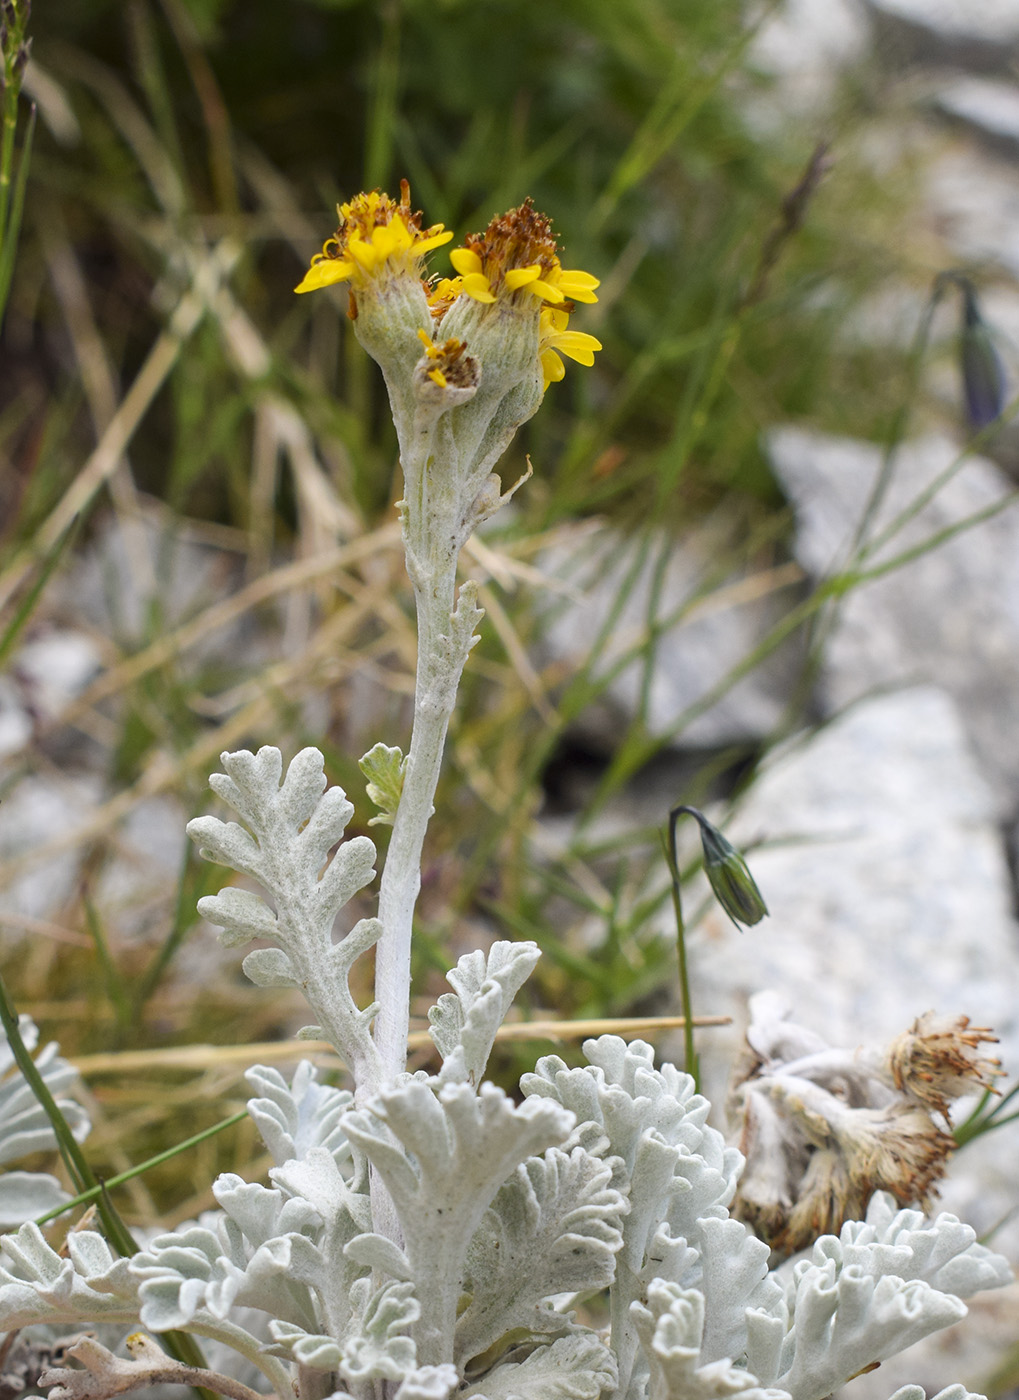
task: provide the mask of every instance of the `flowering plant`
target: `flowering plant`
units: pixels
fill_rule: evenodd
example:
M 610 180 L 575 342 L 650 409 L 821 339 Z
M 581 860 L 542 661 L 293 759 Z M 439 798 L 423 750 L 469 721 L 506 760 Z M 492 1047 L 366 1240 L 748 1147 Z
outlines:
M 441 1066 L 435 1074 L 406 1072 L 411 932 L 424 842 L 450 713 L 481 615 L 471 583 L 455 588 L 458 554 L 473 530 L 510 497 L 493 467 L 563 369 L 561 354 L 589 364 L 599 342 L 568 327 L 577 302 L 596 301 L 594 277 L 562 267 L 548 220 L 525 202 L 452 253 L 453 279 L 423 278 L 422 259 L 452 236 L 412 212 L 406 183 L 399 203 L 376 191 L 339 206 L 339 225 L 297 290 L 347 282 L 355 334 L 383 370 L 400 444 L 406 491 L 398 509 L 418 614 L 419 648 L 413 732 L 408 754 L 379 742 L 360 761 L 380 822 L 392 825 L 377 914 L 335 934 L 339 911 L 373 879 L 376 851 L 368 836 L 343 837 L 353 805 L 325 780 L 322 754 L 306 748 L 285 769 L 277 748 L 226 753 L 211 786 L 240 820 L 197 817 L 188 832 L 204 854 L 244 876 L 198 906 L 232 947 L 260 941 L 242 965 L 256 985 L 300 989 L 316 1020 L 303 1034 L 331 1042 L 349 1069 L 352 1088 L 329 1087 L 303 1062 L 289 1081 L 273 1068 L 252 1068 L 248 1109 L 273 1159 L 268 1186 L 224 1173 L 213 1186 L 219 1209 L 120 1256 L 98 1230 L 77 1228 L 56 1248 L 31 1219 L 2 1241 L 0 1324 L 9 1331 L 94 1324 L 104 1333 L 76 1340 L 40 1380 L 57 1400 L 94 1400 L 172 1379 L 246 1400 L 261 1392 L 298 1400 L 705 1400 L 740 1393 L 748 1400 L 820 1400 L 847 1379 L 964 1315 L 963 1297 L 1007 1280 L 1007 1266 L 956 1219 L 897 1208 L 892 1181 L 875 1177 L 864 1222 L 824 1221 L 840 1233 L 803 1237 L 811 1252 L 771 1270 L 768 1245 L 729 1212 L 735 1200 L 760 1201 L 759 1147 L 780 1144 L 776 1113 L 799 1084 L 799 1157 L 806 1162 L 821 1130 L 803 1087 L 831 1096 L 823 1056 L 784 1031 L 760 1032 L 742 1098 L 753 1170 L 740 1188 L 744 1157 L 707 1123 L 708 1106 L 688 1074 L 655 1063 L 651 1046 L 606 1035 L 587 1042 L 579 1069 L 549 1055 L 523 1078 L 519 1103 L 483 1079 L 496 1032 L 539 954 L 535 944 L 501 942 L 461 957 L 429 1019 Z M 989 1063 L 961 1053 L 948 1027 L 870 1070 L 890 1090 L 922 1083 L 935 1109 Z M 716 887 L 748 924 L 766 912 L 743 864 L 716 832 L 710 840 Z M 203 1338 L 206 1360 L 172 1359 L 146 1335 L 131 1333 L 125 1360 L 107 1346 L 139 1323 L 150 1332 Z M 348 983 L 352 963 L 375 948 L 375 1002 L 358 1007 Z M 919 1387 L 905 1387 L 895 1400 L 923 1400 Z M 959 1385 L 941 1400 L 965 1400 Z

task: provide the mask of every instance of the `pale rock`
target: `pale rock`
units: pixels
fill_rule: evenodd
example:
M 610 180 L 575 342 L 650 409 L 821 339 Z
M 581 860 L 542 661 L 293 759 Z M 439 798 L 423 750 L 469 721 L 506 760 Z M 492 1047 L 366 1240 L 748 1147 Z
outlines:
M 555 579 L 540 633 L 544 663 L 570 676 L 586 665 L 605 625 L 609 624 L 609 636 L 592 669 L 595 677 L 604 679 L 600 722 L 585 716 L 601 740 L 615 748 L 623 727 L 637 715 L 645 675 L 641 653 L 647 642 L 649 620 L 660 629 L 649 683 L 647 727 L 652 736 L 676 738 L 686 746 L 703 747 L 760 739 L 773 730 L 787 705 L 790 675 L 796 672 L 797 649 L 787 644 L 713 701 L 712 692 L 745 658 L 793 604 L 793 589 L 801 577 L 795 566 L 783 565 L 758 575 L 735 576 L 720 569 L 707 534 L 678 541 L 661 532 L 643 543 L 640 536 L 628 540 L 609 527 L 585 524 L 564 532 L 560 543 L 542 557 L 541 568 Z M 664 552 L 666 556 L 660 594 L 653 604 L 654 574 Z M 635 658 L 611 674 L 629 653 Z
M 877 689 L 931 681 L 952 695 L 1003 815 L 1019 802 L 1019 513 L 1010 502 L 1011 486 L 992 463 L 975 457 L 965 460 L 916 515 L 865 561 L 865 568 L 885 563 L 982 510 L 1002 510 L 875 580 L 856 586 L 845 596 L 825 645 L 819 695 L 824 713 L 833 714 Z M 779 479 L 794 508 L 796 522 L 795 555 L 803 567 L 818 580 L 845 567 L 851 543 L 881 466 L 881 449 L 874 445 L 786 427 L 768 433 L 768 451 Z M 958 460 L 959 448 L 947 438 L 933 436 L 904 444 L 895 457 L 889 487 L 867 535 L 870 539 L 924 493 Z
M 187 839 L 184 831 L 189 814 L 176 798 L 166 795 L 146 798 L 134 805 L 118 827 L 111 843 L 110 854 L 96 884 L 94 899 L 105 920 L 116 929 L 119 938 L 135 940 L 150 934 L 163 939 L 171 926 Z
M 17 753 L 30 741 L 32 733 L 32 721 L 24 706 L 21 695 L 10 677 L 0 675 L 0 758 Z
M 940 86 L 936 99 L 937 106 L 947 115 L 964 123 L 991 146 L 1000 149 L 1005 155 L 1019 156 L 1019 87 L 1006 81 L 964 77 Z
M 924 174 L 924 209 L 920 215 L 946 243 L 951 256 L 959 261 L 979 267 L 994 263 L 1013 277 L 1019 277 L 1019 170 L 1014 163 L 976 149 L 970 144 L 956 144 L 931 159 Z
M 950 64 L 978 71 L 1007 71 L 1019 48 L 1019 11 L 1014 0 L 868 0 L 879 29 L 878 52 L 889 62 Z
M 30 638 L 17 652 L 14 668 L 24 698 L 37 718 L 44 721 L 55 720 L 72 700 L 80 693 L 101 668 L 102 660 L 99 646 L 86 633 L 71 629 L 50 629 Z
M 925 686 L 863 701 L 815 733 L 795 739 L 771 756 L 726 833 L 743 851 L 770 910 L 770 918 L 739 933 L 714 904 L 691 941 L 695 1010 L 733 1015 L 733 1029 L 701 1034 L 708 1096 L 717 1101 L 746 1027 L 746 1000 L 755 992 L 774 987 L 785 995 L 798 1022 L 819 1032 L 831 1044 L 850 1048 L 867 1041 L 887 1042 L 925 1011 L 968 1015 L 974 1024 L 992 1026 L 1002 1041 L 997 1050 L 1011 1076 L 1019 1070 L 1019 944 L 1009 872 L 995 818 L 994 798 L 975 765 L 954 704 L 943 691 Z M 944 1192 L 944 1204 L 982 1231 L 996 1226 L 1014 1204 L 1019 1122 L 987 1135 L 960 1154 Z M 1019 1259 L 1018 1220 L 1003 1237 L 1013 1258 Z M 698 892 L 690 890 L 689 907 L 695 908 Z
M 41 847 L 74 831 L 93 815 L 102 793 L 99 777 L 31 775 L 10 789 L 0 807 L 0 922 L 5 911 L 32 919 L 55 918 L 73 894 L 83 855 L 81 845 L 59 851 L 44 862 L 35 862 L 31 856 Z
M 773 129 L 792 117 L 823 111 L 834 97 L 841 74 L 864 59 L 869 50 L 870 28 L 866 14 L 858 0 L 789 0 L 771 12 L 756 32 L 747 55 L 752 66 L 774 79 L 774 86 L 766 94 L 749 94 L 751 120 L 757 128 Z

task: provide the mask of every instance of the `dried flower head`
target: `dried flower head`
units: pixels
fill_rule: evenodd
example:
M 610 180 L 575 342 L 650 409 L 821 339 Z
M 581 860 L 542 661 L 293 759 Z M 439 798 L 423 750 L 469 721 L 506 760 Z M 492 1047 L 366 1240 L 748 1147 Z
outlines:
M 988 1027 L 972 1027 L 967 1016 L 940 1016 L 931 1010 L 920 1016 L 909 1030 L 896 1038 L 888 1048 L 887 1065 L 891 1080 L 899 1091 L 928 1108 L 947 1117 L 950 1101 L 980 1088 L 993 1090 L 993 1082 L 1001 1073 L 1000 1060 L 980 1053 L 981 1044 L 998 1042 Z
M 742 1078 L 730 1096 L 729 1116 L 740 1125 L 740 1148 L 748 1160 L 733 1209 L 779 1252 L 792 1253 L 805 1248 L 822 1233 L 837 1233 L 845 1220 L 863 1216 L 874 1193 L 889 1192 L 900 1205 L 929 1206 L 956 1142 L 933 1115 L 947 1115 L 950 1099 L 966 1093 L 995 1073 L 998 1063 L 979 1055 L 979 1045 L 993 1038 L 985 1029 L 969 1029 L 968 1019 L 925 1015 L 887 1048 L 867 1046 L 851 1051 L 830 1048 L 789 1021 L 787 1009 L 773 993 L 751 999 L 752 1023 L 746 1037 L 754 1052 L 741 1067 Z

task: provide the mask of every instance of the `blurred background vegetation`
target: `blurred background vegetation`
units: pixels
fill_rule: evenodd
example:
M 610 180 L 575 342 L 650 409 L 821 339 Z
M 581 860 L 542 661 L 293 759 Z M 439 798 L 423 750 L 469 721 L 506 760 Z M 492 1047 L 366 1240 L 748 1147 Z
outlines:
M 591 755 L 571 736 L 602 687 L 596 656 L 574 676 L 536 660 L 542 553 L 572 521 L 605 517 L 630 536 L 660 573 L 678 536 L 709 522 L 713 561 L 698 597 L 735 574 L 764 577 L 787 562 L 788 515 L 761 448 L 762 429 L 792 419 L 881 439 L 902 403 L 909 375 L 900 355 L 837 334 L 853 307 L 887 276 L 915 275 L 903 229 L 910 177 L 880 178 L 862 152 L 880 104 L 879 79 L 857 75 L 817 121 L 755 120 L 774 80 L 753 64 L 754 14 L 739 0 L 188 0 L 37 0 L 20 132 L 30 97 L 39 108 L 19 248 L 0 344 L 0 594 L 4 664 L 49 627 L 86 633 L 100 658 L 88 685 L 55 719 L 41 715 L 3 762 L 4 794 L 37 777 L 88 775 L 95 804 L 35 854 L 78 861 L 69 898 L 47 921 L 5 913 L 1 966 L 18 1003 L 71 1055 L 200 1042 L 228 1045 L 289 1035 L 303 1022 L 295 1003 L 244 985 L 234 954 L 217 956 L 197 930 L 194 903 L 220 876 L 174 846 L 166 879 L 144 887 L 141 913 L 122 923 L 107 880 L 133 816 L 169 800 L 174 823 L 209 807 L 206 777 L 224 747 L 317 744 L 356 804 L 359 830 L 371 815 L 355 759 L 377 739 L 405 744 L 415 645 L 393 511 L 400 478 L 379 375 L 349 334 L 343 291 L 296 299 L 291 290 L 334 225 L 336 200 L 409 177 L 414 205 L 463 235 L 529 194 L 553 219 L 570 265 L 601 277 L 600 302 L 575 320 L 605 344 L 594 371 L 571 368 L 503 462 L 503 480 L 515 480 L 530 453 L 536 475 L 470 560 L 490 618 L 464 687 L 430 842 L 420 914 L 418 988 L 430 998 L 458 953 L 494 937 L 534 936 L 547 954 L 531 987 L 531 1011 L 571 1016 L 676 1011 L 675 948 L 661 933 L 668 877 L 653 828 L 607 837 L 593 819 L 614 792 L 645 774 L 663 745 L 637 716 L 612 755 Z M 116 1171 L 243 1102 L 236 1062 L 213 1060 L 203 1069 L 93 1079 L 96 1169 Z M 202 1207 L 214 1169 L 240 1169 L 254 1142 L 241 1127 L 137 1186 L 130 1211 L 181 1218 Z M 671 801 L 727 795 L 752 778 L 757 749 L 702 754 Z M 560 802 L 562 767 L 595 767 L 566 844 L 536 838 L 535 818 Z M 632 654 L 653 665 L 655 636 L 637 639 Z M 7 859 L 0 876 L 15 880 L 23 862 Z

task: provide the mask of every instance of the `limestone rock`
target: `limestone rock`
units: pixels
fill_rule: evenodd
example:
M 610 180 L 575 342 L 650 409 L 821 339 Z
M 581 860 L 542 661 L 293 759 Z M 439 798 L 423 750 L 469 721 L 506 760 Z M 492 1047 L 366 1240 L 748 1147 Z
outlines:
M 889 574 L 854 588 L 844 599 L 825 646 L 819 696 L 825 713 L 833 714 L 879 688 L 924 682 L 937 684 L 955 699 L 970 742 L 1004 814 L 1019 802 L 1019 725 L 1016 721 L 1019 686 L 1019 511 L 1007 505 L 1001 512 L 966 529 Z M 783 427 L 769 433 L 767 450 L 796 514 L 795 557 L 812 576 L 820 578 L 843 566 L 880 468 L 881 452 L 875 445 Z M 1010 499 L 1010 485 L 991 462 L 971 457 L 949 475 L 959 450 L 949 439 L 933 436 L 904 445 L 895 458 L 889 486 L 869 532 L 870 539 L 945 475 L 947 479 L 911 520 L 865 561 L 865 568 L 887 562 L 979 512 L 992 511 Z

